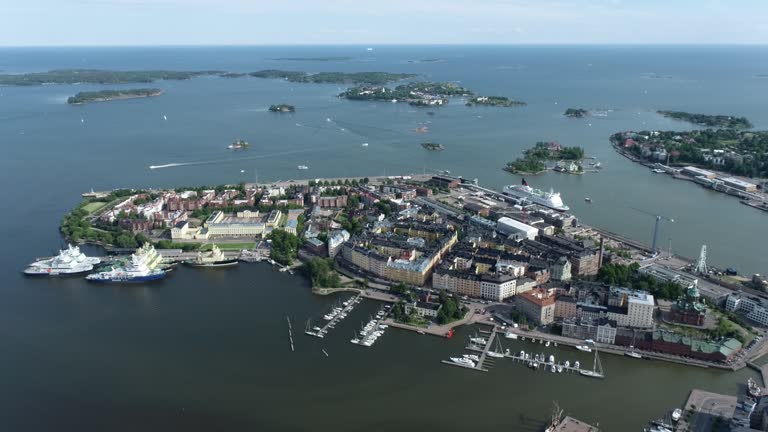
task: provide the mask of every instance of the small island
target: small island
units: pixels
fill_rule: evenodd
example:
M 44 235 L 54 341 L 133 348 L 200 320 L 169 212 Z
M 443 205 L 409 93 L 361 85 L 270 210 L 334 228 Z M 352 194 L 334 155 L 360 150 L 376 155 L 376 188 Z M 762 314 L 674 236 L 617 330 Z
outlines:
M 272 105 L 268 108 L 270 112 L 285 113 L 290 113 L 295 112 L 295 108 L 293 105 L 285 104 L 280 104 L 276 105 Z
M 288 71 L 271 69 L 248 73 L 251 77 L 261 78 L 284 79 L 290 82 L 307 83 L 348 84 L 352 84 L 357 85 L 362 84 L 379 85 L 415 77 L 415 74 L 403 73 L 373 72 L 356 72 L 352 73 L 342 72 L 328 72 L 310 73 L 298 71 Z
M 204 75 L 220 75 L 224 73 L 219 71 L 120 71 L 89 69 L 63 69 L 44 72 L 39 72 L 16 74 L 0 74 L 0 85 L 28 86 L 50 84 L 74 84 L 79 83 L 104 84 L 150 83 L 159 80 L 185 80 Z
M 482 106 L 508 107 L 519 106 L 524 106 L 528 104 L 526 102 L 513 100 L 506 97 L 500 96 L 479 96 L 471 99 L 464 105 L 469 106 L 473 106 L 477 105 Z
M 747 129 L 753 126 L 749 120 L 744 117 L 738 117 L 723 115 L 715 115 L 699 114 L 676 111 L 659 110 L 657 113 L 667 118 L 683 121 L 698 125 L 716 128 L 739 129 Z
M 89 92 L 80 92 L 66 100 L 68 104 L 77 105 L 89 103 L 128 99 L 152 97 L 163 95 L 162 89 L 152 88 L 141 88 L 137 89 L 117 90 L 105 90 Z
M 585 117 L 590 115 L 590 111 L 580 108 L 569 108 L 565 111 L 564 116 L 574 118 L 580 118 Z
M 249 147 L 249 143 L 246 141 L 241 139 L 237 139 L 231 144 L 226 148 L 231 149 L 237 150 L 246 149 Z
M 438 143 L 436 143 L 429 141 L 425 141 L 427 142 L 422 142 L 421 145 L 424 149 L 432 151 L 440 151 L 444 150 L 444 146 Z
M 572 169 L 567 168 L 562 172 L 580 172 L 581 165 L 576 163 L 584 158 L 584 152 L 583 148 L 576 146 L 571 147 L 563 146 L 556 142 L 537 142 L 534 147 L 526 150 L 523 157 L 507 163 L 504 170 L 517 174 L 524 174 L 528 175 L 544 173 L 547 169 L 546 161 L 556 160 L 561 161 L 572 161 L 577 168 Z M 564 166 L 569 167 L 570 165 L 559 164 L 555 166 Z
M 219 74 L 220 77 L 225 78 L 239 78 L 244 77 L 248 74 L 245 73 L 233 72 L 227 72 Z
M 382 86 L 366 86 L 354 87 L 347 90 L 338 95 L 339 97 L 354 100 L 371 101 L 404 102 L 408 103 L 413 106 L 440 106 L 448 103 L 448 97 L 469 96 L 474 95 L 471 91 L 454 83 L 446 82 L 413 82 L 395 87 L 394 89 Z

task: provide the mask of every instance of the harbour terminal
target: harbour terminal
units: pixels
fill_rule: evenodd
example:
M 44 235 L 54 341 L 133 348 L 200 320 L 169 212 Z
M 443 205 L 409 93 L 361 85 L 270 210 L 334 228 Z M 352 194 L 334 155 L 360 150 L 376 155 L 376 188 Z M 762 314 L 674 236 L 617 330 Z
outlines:
M 476 330 L 467 340 L 465 351 L 443 359 L 442 363 L 472 371 L 491 372 L 495 364 L 507 361 L 550 374 L 574 373 L 589 378 L 604 378 L 612 372 L 603 368 L 599 353 L 707 368 L 737 370 L 748 367 L 762 374 L 762 385 L 752 384 L 758 401 L 768 376 L 762 360 L 768 349 L 762 341 L 768 322 L 768 298 L 765 279 L 759 275 L 745 277 L 707 265 L 705 244 L 698 259 L 676 256 L 657 245 L 659 216 L 649 232 L 649 246 L 582 223 L 568 211 L 567 197 L 537 189 L 526 181 L 497 191 L 480 186 L 479 182 L 444 173 L 432 175 L 410 175 L 281 181 L 263 184 L 250 183 L 212 188 L 125 190 L 83 193 L 84 201 L 66 217 L 61 230 L 72 244 L 53 257 L 37 259 L 24 272 L 31 276 L 85 275 L 87 281 L 119 284 L 159 282 L 181 264 L 209 271 L 225 271 L 241 262 L 268 262 L 283 272 L 308 276 L 317 295 L 353 294 L 316 320 L 304 322 L 306 335 L 323 339 L 364 299 L 384 303 L 349 341 L 353 344 L 369 348 L 391 328 L 452 339 L 458 326 L 473 326 Z M 591 360 L 555 357 L 551 349 L 560 346 L 591 354 Z M 103 246 L 104 256 L 86 256 L 76 244 L 90 243 Z M 753 403 L 746 418 L 763 418 L 766 407 Z M 293 327 L 288 317 L 289 349 L 295 350 Z M 680 413 L 673 420 L 656 421 L 674 428 Z M 518 349 L 521 342 L 536 344 L 538 348 Z M 671 407 L 667 417 L 681 408 Z

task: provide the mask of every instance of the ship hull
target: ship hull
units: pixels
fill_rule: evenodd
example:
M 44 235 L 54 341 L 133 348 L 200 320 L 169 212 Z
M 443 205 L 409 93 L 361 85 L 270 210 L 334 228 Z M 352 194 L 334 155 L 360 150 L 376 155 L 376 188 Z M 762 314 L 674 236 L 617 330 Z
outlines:
M 239 260 L 235 259 L 226 260 L 208 263 L 184 262 L 185 265 L 196 268 L 220 268 L 231 267 L 239 264 Z
M 76 276 L 88 273 L 92 271 L 93 267 L 91 266 L 90 268 L 74 270 L 53 270 L 49 271 L 45 270 L 33 270 L 27 269 L 23 272 L 26 276 L 35 277 L 59 277 Z
M 540 205 L 560 212 L 565 212 L 571 210 L 567 205 L 557 206 L 552 204 L 534 195 L 523 193 L 515 190 L 505 189 L 504 194 L 519 200 L 526 200 L 534 204 Z
M 139 283 L 153 281 L 162 279 L 166 276 L 166 272 L 143 276 L 139 276 L 127 278 L 111 277 L 107 278 L 86 278 L 88 281 L 100 283 Z

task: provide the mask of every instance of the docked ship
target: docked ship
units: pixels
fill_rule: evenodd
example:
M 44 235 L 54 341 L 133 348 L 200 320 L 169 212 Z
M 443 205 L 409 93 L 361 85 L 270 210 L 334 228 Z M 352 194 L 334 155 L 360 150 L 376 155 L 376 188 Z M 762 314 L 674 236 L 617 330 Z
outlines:
M 77 246 L 68 245 L 67 249 L 60 250 L 57 256 L 50 258 L 37 260 L 28 266 L 23 272 L 28 275 L 45 275 L 49 276 L 68 275 L 72 275 L 90 272 L 97 265 L 102 261 L 99 258 L 89 257 L 82 253 Z
M 226 258 L 222 251 L 214 244 L 211 251 L 206 253 L 202 252 L 198 252 L 198 254 L 195 258 L 185 261 L 184 264 L 194 267 L 205 268 L 211 268 L 230 267 L 238 264 L 238 260 L 235 258 L 230 259 Z
M 514 198 L 543 206 L 562 212 L 568 211 L 569 207 L 564 204 L 559 193 L 551 190 L 548 192 L 533 188 L 528 185 L 524 178 L 521 185 L 508 185 L 503 188 L 503 193 Z
M 166 271 L 159 267 L 163 258 L 150 243 L 146 243 L 130 256 L 130 260 L 123 265 L 119 265 L 113 266 L 103 271 L 86 276 L 86 280 L 97 282 L 119 282 L 123 283 L 136 282 L 143 282 L 161 279 L 165 277 Z
M 759 398 L 762 394 L 762 390 L 756 383 L 752 378 L 749 378 L 747 382 L 747 389 L 749 396 L 756 398 Z

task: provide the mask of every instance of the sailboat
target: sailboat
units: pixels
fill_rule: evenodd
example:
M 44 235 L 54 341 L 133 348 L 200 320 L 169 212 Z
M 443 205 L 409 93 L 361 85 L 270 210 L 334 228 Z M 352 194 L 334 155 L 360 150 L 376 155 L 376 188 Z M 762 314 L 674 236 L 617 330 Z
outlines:
M 489 350 L 486 354 L 490 357 L 497 358 L 502 358 L 506 355 L 504 355 L 504 351 L 499 338 L 497 338 L 496 341 L 496 346 L 493 350 Z
M 580 374 L 584 376 L 596 378 L 605 378 L 602 370 L 602 366 L 599 360 L 598 352 L 599 351 L 595 350 L 595 354 L 593 366 L 593 370 L 589 371 L 590 370 L 580 370 Z

